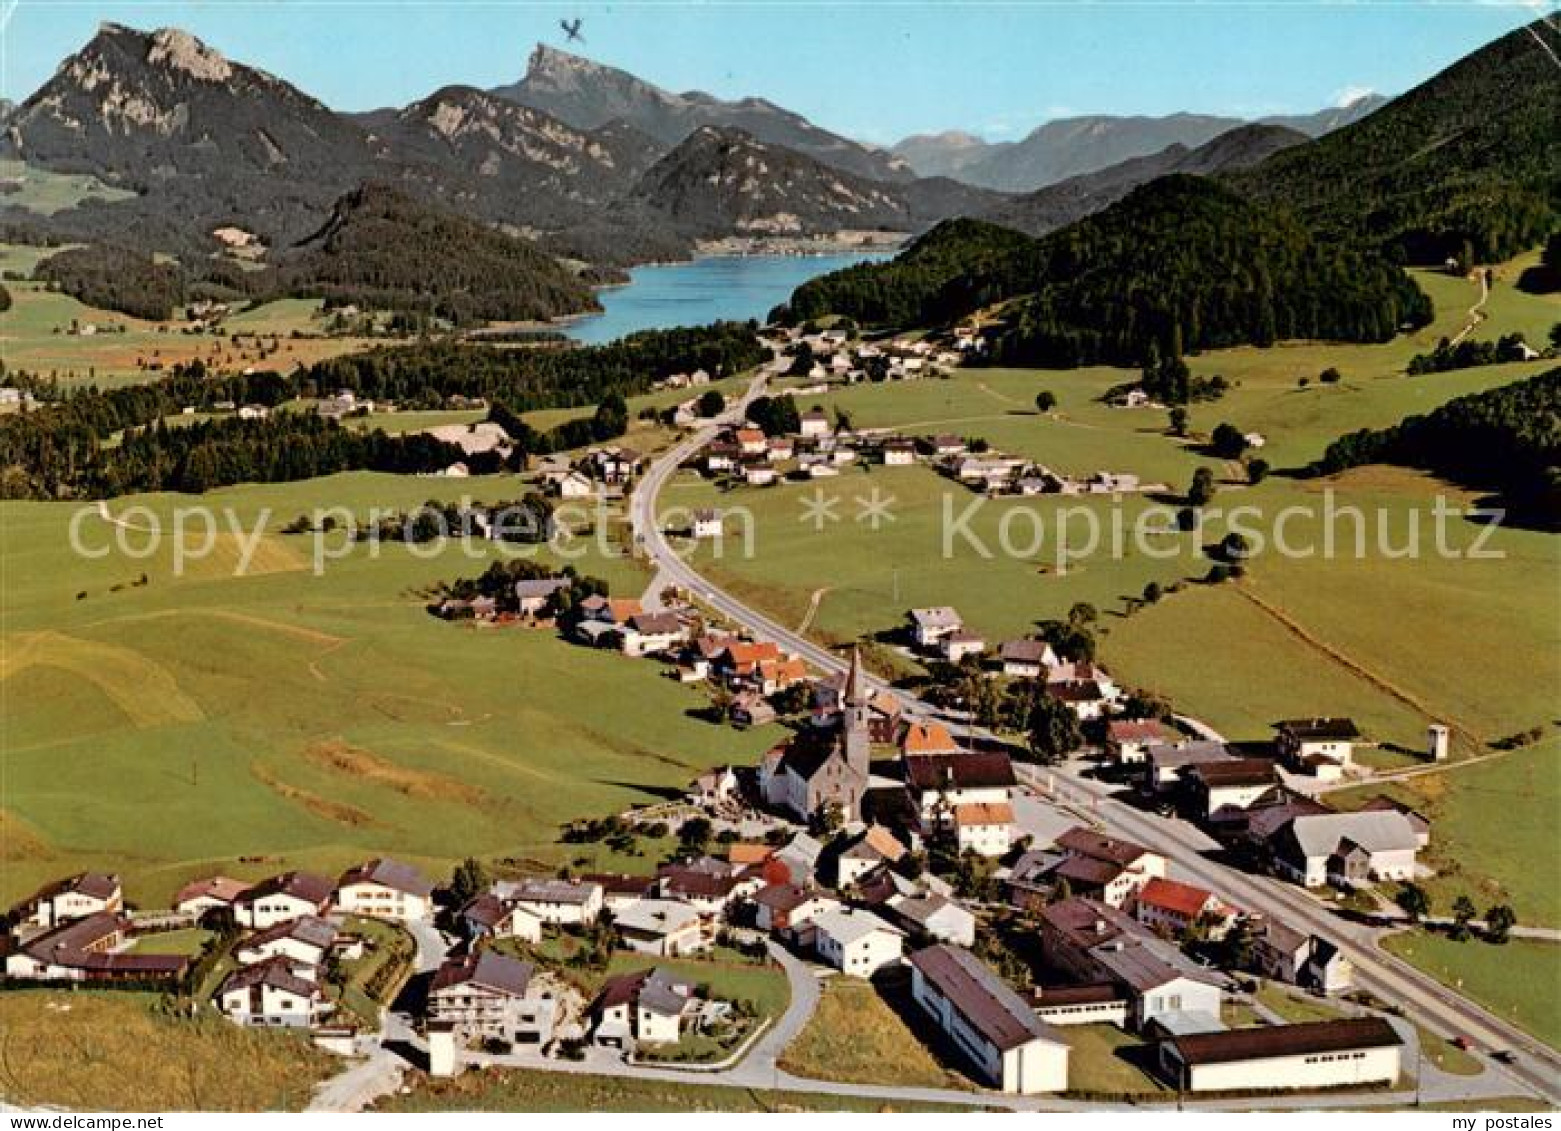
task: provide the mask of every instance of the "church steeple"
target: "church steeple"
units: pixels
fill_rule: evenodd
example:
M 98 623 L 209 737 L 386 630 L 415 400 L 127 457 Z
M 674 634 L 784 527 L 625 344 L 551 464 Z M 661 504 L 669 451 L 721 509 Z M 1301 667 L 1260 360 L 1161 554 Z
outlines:
M 869 694 L 862 673 L 859 649 L 853 648 L 850 665 L 842 692 L 841 728 L 847 763 L 865 777 L 870 773 L 871 750 Z

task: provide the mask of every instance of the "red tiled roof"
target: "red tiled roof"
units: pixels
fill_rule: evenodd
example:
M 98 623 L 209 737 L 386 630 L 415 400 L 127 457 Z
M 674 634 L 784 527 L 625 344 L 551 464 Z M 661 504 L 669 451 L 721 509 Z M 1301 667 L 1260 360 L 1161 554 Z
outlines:
M 1163 910 L 1190 920 L 1199 916 L 1212 898 L 1212 893 L 1195 886 L 1168 879 L 1154 878 L 1149 881 L 1139 893 L 1137 897 L 1140 903 Z

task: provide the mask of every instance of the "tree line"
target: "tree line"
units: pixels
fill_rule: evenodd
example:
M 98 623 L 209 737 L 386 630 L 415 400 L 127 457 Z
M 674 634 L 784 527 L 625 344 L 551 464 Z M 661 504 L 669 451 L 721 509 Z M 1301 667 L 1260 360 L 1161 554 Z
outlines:
M 1424 469 L 1475 488 L 1502 493 L 1512 511 L 1548 529 L 1561 529 L 1561 367 L 1523 381 L 1454 399 L 1426 415 L 1412 416 L 1387 429 L 1354 431 L 1331 444 L 1313 471 L 1319 474 L 1330 474 L 1369 463 L 1391 463 Z

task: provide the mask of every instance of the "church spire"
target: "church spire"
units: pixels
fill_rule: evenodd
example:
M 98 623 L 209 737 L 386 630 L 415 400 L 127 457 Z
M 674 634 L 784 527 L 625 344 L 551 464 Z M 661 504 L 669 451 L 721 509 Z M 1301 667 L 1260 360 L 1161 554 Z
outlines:
M 853 646 L 850 665 L 843 691 L 843 702 L 847 707 L 866 705 L 868 698 L 861 671 L 860 648 Z

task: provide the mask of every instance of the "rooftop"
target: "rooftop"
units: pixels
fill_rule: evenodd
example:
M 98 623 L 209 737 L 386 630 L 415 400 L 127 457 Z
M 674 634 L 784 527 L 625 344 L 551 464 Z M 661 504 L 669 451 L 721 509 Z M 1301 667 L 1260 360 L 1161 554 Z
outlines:
M 1176 1037 L 1169 1040 L 1179 1058 L 1187 1065 L 1211 1064 L 1280 1057 L 1398 1046 L 1404 1042 L 1391 1024 L 1382 1018 L 1367 1017 L 1254 1028 Z
M 940 944 L 915 952 L 909 961 L 942 995 L 966 1022 L 994 1046 L 1005 1051 L 1039 1040 L 1062 1044 L 1060 1036 L 1037 1017 L 1033 1009 L 1005 982 L 968 951 L 958 947 Z

